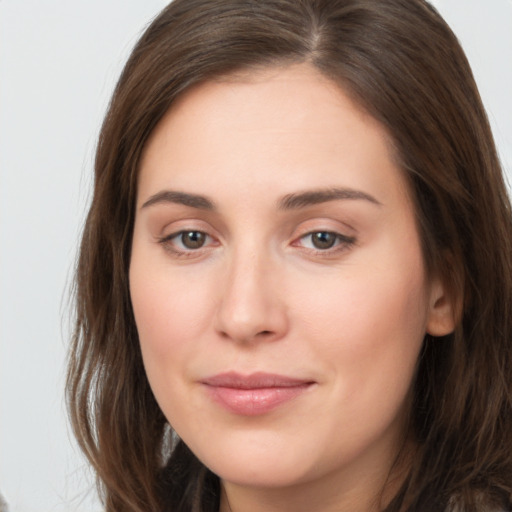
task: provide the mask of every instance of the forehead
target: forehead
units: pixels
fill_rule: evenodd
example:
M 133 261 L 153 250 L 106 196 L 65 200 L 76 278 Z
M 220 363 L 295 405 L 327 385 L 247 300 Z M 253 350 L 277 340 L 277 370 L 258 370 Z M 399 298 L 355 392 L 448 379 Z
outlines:
M 407 186 L 393 156 L 389 137 L 385 129 L 349 97 L 342 88 L 307 64 L 254 70 L 234 74 L 194 86 L 180 96 L 156 127 L 146 145 L 140 167 L 139 192 L 143 195 L 154 193 L 158 187 L 186 188 L 199 186 L 206 193 L 219 182 L 229 183 L 232 189 L 237 183 L 255 191 L 263 183 L 263 190 L 277 182 L 293 188 L 308 188 L 341 184 L 328 182 L 348 179 L 347 185 L 370 189 L 378 187 L 380 182 L 400 188 L 401 193 L 407 193 Z

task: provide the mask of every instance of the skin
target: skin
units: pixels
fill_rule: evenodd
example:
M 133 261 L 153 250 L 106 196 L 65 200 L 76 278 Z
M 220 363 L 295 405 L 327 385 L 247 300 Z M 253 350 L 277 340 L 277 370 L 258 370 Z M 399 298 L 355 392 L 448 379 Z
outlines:
M 164 117 L 151 136 L 141 161 L 130 273 L 131 296 L 147 375 L 158 403 L 175 430 L 202 462 L 222 478 L 221 511 L 377 511 L 400 484 L 400 471 L 389 473 L 399 449 L 407 444 L 405 425 L 413 376 L 425 332 L 440 336 L 453 330 L 453 312 L 441 282 L 426 274 L 412 203 L 403 175 L 392 157 L 386 132 L 337 86 L 304 63 L 286 68 L 259 70 L 202 84 L 187 91 Z M 266 413 L 250 416 L 233 413 L 215 401 L 201 382 L 206 377 L 233 370 L 246 376 L 260 370 L 313 382 L 303 393 Z M 345 191 L 337 198 L 310 194 L 292 202 L 289 196 L 335 189 Z M 319 247 L 311 233 L 334 233 L 318 237 L 334 241 L 331 248 Z M 195 233 L 193 237 L 181 236 L 182 231 Z

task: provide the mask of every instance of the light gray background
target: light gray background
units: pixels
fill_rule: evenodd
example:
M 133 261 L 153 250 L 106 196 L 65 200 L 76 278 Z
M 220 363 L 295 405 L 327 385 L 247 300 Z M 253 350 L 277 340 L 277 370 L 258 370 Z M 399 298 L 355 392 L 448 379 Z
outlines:
M 64 362 L 69 329 L 67 321 L 67 292 L 81 224 L 89 195 L 95 143 L 102 117 L 115 81 L 130 50 L 143 28 L 165 4 L 164 0 L 0 0 L 0 489 L 10 503 L 12 512 L 89 512 L 101 510 L 91 489 L 92 479 L 70 438 L 63 402 Z M 436 4 L 461 40 L 473 67 L 494 131 L 507 173 L 512 176 L 512 0 L 436 0 Z

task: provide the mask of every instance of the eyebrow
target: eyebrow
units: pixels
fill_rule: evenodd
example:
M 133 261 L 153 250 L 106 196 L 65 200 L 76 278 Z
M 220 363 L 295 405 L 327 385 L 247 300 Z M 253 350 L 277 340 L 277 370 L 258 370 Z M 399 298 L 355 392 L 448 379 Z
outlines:
M 347 188 L 329 188 L 302 192 L 285 195 L 278 203 L 279 210 L 292 210 L 336 200 L 364 200 L 379 206 L 383 205 L 379 201 L 372 196 L 364 192 L 358 190 Z M 163 190 L 151 196 L 141 207 L 141 209 L 157 204 L 166 203 L 180 204 L 186 206 L 203 210 L 212 211 L 216 210 L 215 204 L 212 200 L 205 196 L 196 194 L 167 190 Z
M 283 197 L 279 202 L 279 209 L 286 210 L 297 209 L 326 202 L 337 200 L 364 200 L 369 202 L 378 206 L 383 206 L 376 198 L 364 192 L 358 190 L 347 188 L 330 188 L 317 190 L 307 191 L 300 193 L 289 194 Z
M 141 209 L 157 204 L 164 203 L 170 203 L 179 204 L 193 208 L 212 211 L 216 209 L 214 202 L 205 196 L 194 194 L 168 190 L 164 190 L 152 195 L 141 207 Z

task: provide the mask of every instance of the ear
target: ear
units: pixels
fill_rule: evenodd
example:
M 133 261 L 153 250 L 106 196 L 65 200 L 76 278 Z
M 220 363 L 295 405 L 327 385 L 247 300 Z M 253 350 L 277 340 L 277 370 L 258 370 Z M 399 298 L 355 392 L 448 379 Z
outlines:
M 453 332 L 460 316 L 460 300 L 447 292 L 446 286 L 439 278 L 432 281 L 429 302 L 429 314 L 426 329 L 427 333 L 435 337 L 439 337 L 447 335 Z

